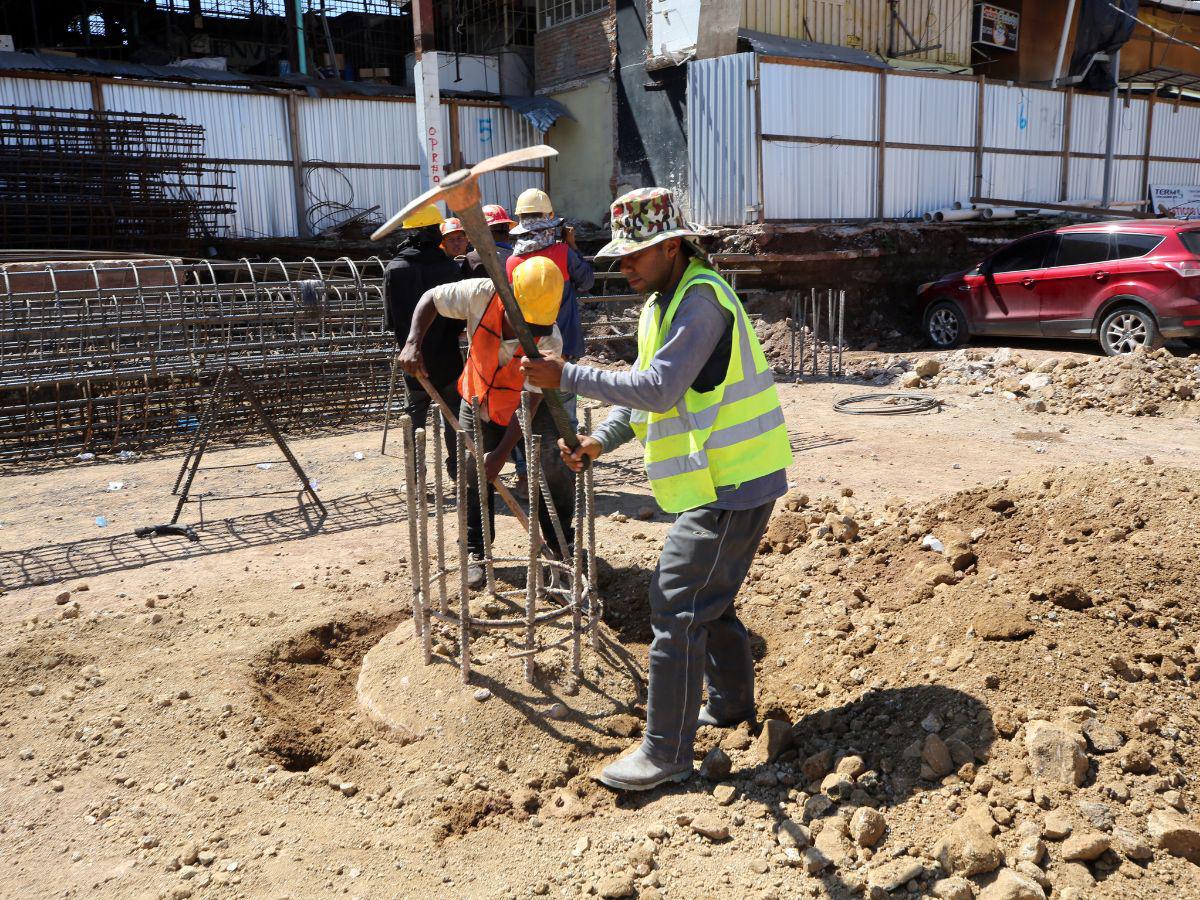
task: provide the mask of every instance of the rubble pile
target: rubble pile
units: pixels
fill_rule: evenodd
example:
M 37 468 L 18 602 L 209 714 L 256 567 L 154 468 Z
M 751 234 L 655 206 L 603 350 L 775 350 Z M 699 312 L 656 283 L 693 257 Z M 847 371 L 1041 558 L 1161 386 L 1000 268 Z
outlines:
M 1200 356 L 1177 357 L 1165 348 L 1120 357 L 1029 359 L 1006 347 L 991 351 L 965 348 L 953 352 L 917 359 L 896 356 L 854 364 L 850 374 L 876 385 L 916 389 L 959 384 L 978 387 L 978 394 L 995 394 L 1022 404 L 1031 411 L 1063 414 L 1090 409 L 1135 416 L 1188 415 L 1197 407 L 1193 406 L 1200 393 Z
M 849 496 L 813 499 L 793 491 L 777 507 L 742 602 L 747 626 L 764 640 L 758 711 L 769 720 L 756 740 L 748 730 L 708 733 L 704 764 L 716 804 L 774 839 L 766 859 L 875 897 L 897 890 L 945 898 L 1145 897 L 1194 895 L 1200 861 L 1200 806 L 1191 775 L 1200 763 L 1195 584 L 1200 575 L 1200 494 L 1190 473 L 1150 465 L 1058 470 L 966 491 L 934 503 L 912 506 L 895 499 L 876 511 Z M 753 810 L 765 801 L 773 812 L 766 818 Z

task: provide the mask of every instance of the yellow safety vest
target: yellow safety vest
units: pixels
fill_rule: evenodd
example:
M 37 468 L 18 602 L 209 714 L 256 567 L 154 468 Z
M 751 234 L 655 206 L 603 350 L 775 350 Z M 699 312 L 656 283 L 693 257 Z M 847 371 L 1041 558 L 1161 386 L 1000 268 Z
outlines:
M 663 344 L 675 314 L 686 292 L 697 284 L 711 285 L 720 304 L 732 314 L 734 331 L 728 367 L 724 381 L 711 391 L 699 392 L 689 388 L 675 408 L 663 413 L 633 410 L 630 422 L 637 437 L 643 442 L 646 471 L 657 502 L 667 512 L 677 513 L 710 504 L 717 498 L 717 488 L 737 485 L 788 467 L 792 460 L 788 433 L 770 367 L 744 309 L 730 285 L 714 270 L 694 259 L 689 264 L 664 314 L 653 296 L 645 304 L 639 321 L 637 370 L 646 370 Z

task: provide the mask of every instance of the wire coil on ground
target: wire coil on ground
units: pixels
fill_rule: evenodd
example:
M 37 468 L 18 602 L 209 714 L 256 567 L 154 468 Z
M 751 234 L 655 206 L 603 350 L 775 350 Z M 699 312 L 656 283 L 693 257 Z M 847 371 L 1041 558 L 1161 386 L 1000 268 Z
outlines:
M 920 413 L 940 410 L 941 401 L 927 394 L 915 393 L 876 393 L 847 397 L 835 402 L 833 408 L 836 412 L 853 415 L 900 415 Z

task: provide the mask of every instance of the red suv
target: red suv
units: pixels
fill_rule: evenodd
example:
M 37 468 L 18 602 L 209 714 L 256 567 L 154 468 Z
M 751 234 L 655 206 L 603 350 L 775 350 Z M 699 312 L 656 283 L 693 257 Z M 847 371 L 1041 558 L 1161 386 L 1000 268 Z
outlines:
M 1128 353 L 1139 347 L 1154 348 L 1166 338 L 1177 338 L 1200 348 L 1200 222 L 1169 220 L 1124 220 L 1117 222 L 1077 225 L 1034 234 L 1006 245 L 969 271 L 948 275 L 918 288 L 918 306 L 927 339 L 938 349 L 958 347 L 971 335 L 1065 338 L 1098 340 L 1107 355 Z

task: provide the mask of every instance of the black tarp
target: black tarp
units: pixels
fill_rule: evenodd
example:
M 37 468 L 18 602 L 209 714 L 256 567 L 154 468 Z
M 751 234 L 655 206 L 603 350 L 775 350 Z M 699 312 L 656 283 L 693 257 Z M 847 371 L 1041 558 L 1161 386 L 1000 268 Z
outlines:
M 1120 73 L 1115 71 L 1112 61 L 1091 61 L 1096 53 L 1113 54 L 1129 40 L 1136 22 L 1138 0 L 1082 0 L 1074 50 L 1069 71 L 1072 76 L 1084 75 L 1078 87 L 1091 90 L 1110 90 L 1117 82 Z

